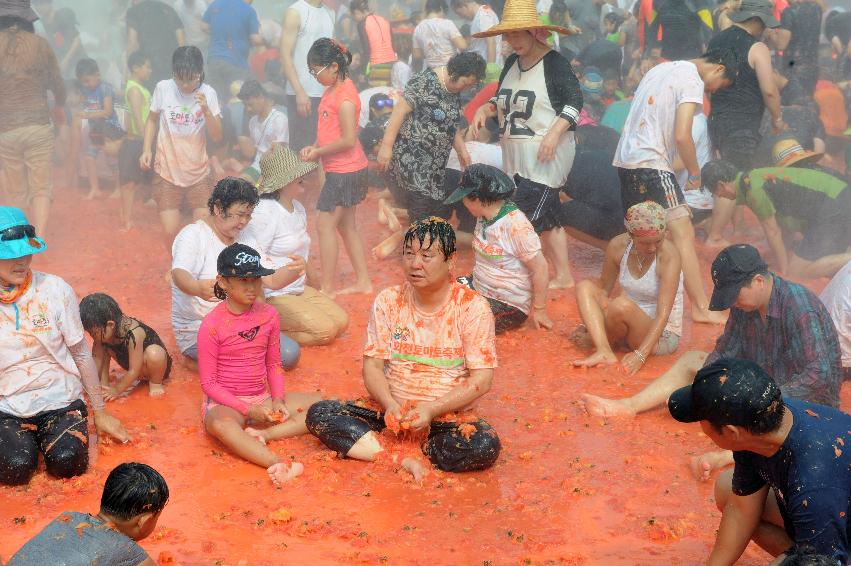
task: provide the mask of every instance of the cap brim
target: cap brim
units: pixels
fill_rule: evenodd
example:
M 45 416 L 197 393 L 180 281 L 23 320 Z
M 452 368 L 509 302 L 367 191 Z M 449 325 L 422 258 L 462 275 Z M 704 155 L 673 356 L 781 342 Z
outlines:
M 262 277 L 271 275 L 275 273 L 275 270 L 266 268 L 261 266 L 259 270 L 252 272 L 249 274 L 244 275 L 244 277 Z
M 549 25 L 537 23 L 509 22 L 504 22 L 492 27 L 485 31 L 474 34 L 471 37 L 478 38 L 485 38 L 503 34 L 514 31 L 527 31 L 535 29 L 544 29 L 555 32 L 561 35 L 572 35 L 573 33 L 567 28 L 560 26 Z
M 30 239 L 28 238 L 0 242 L 0 259 L 15 259 L 37 254 L 46 250 L 47 246 L 43 239 L 35 236 L 34 240 L 41 247 L 36 247 L 30 244 Z
M 452 204 L 456 203 L 460 201 L 465 197 L 469 195 L 475 189 L 464 187 L 459 187 L 448 197 L 444 200 L 444 204 Z
M 739 11 L 728 14 L 729 19 L 735 23 L 740 23 L 749 19 L 757 17 L 762 20 L 765 26 L 769 28 L 776 28 L 780 26 L 780 22 L 772 15 L 747 11 L 745 12 Z
M 789 167 L 795 165 L 804 165 L 818 162 L 824 155 L 824 153 L 818 153 L 806 150 L 786 160 L 782 160 L 776 164 L 781 167 Z
M 687 423 L 692 423 L 701 420 L 695 413 L 692 392 L 692 385 L 688 385 L 677 390 L 672 393 L 668 400 L 668 408 L 669 412 L 674 419 L 680 422 Z
M 738 297 L 739 292 L 744 283 L 735 283 L 724 286 L 716 286 L 713 291 L 710 301 L 709 310 L 714 311 L 723 311 L 732 307 L 735 303 Z

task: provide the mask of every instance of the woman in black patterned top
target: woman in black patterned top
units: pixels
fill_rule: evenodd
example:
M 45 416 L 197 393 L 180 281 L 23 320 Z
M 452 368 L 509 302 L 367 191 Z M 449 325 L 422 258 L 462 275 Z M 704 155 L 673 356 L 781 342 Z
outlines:
M 378 164 L 388 171 L 390 184 L 396 198 L 402 200 L 401 204 L 407 207 L 411 222 L 434 216 L 449 217 L 452 207 L 445 204 L 444 175 L 450 151 L 454 147 L 458 153 L 462 168 L 471 162 L 457 125 L 462 114 L 458 94 L 482 80 L 485 74 L 485 63 L 479 54 L 466 52 L 454 56 L 445 67 L 427 69 L 411 77 L 402 97 L 396 103 L 377 155 Z

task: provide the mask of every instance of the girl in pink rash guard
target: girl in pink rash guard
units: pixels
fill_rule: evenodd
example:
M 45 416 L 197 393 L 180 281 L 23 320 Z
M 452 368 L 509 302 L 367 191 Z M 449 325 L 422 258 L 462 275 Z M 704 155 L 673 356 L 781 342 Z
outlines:
M 318 395 L 299 393 L 285 394 L 283 369 L 279 350 L 280 324 L 276 308 L 255 300 L 262 295 L 262 277 L 273 276 L 275 271 L 261 266 L 258 252 L 249 246 L 236 243 L 224 249 L 218 257 L 215 295 L 223 301 L 203 319 L 198 335 L 198 362 L 201 386 L 206 396 L 203 416 L 206 431 L 237 455 L 255 464 L 265 467 L 273 483 L 278 486 L 303 472 L 303 465 L 295 462 L 289 466 L 279 461 L 279 456 L 267 448 L 266 441 L 306 434 L 305 415 L 309 406 L 320 399 Z M 256 428 L 246 426 L 250 421 Z

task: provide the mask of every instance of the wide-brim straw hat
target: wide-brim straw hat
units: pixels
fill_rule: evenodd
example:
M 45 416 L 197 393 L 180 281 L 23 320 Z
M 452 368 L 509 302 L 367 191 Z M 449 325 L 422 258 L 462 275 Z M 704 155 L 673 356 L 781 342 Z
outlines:
M 30 0 L 0 0 L 0 17 L 17 17 L 25 20 L 29 22 L 36 22 L 39 18 L 36 12 L 32 9 Z
M 308 174 L 318 168 L 318 163 L 301 160 L 297 154 L 288 147 L 276 143 L 260 160 L 260 178 L 257 184 L 258 193 L 262 195 L 276 191 L 288 185 L 294 181 Z
M 777 142 L 772 149 L 772 157 L 777 167 L 786 167 L 795 165 L 799 166 L 817 162 L 823 157 L 824 153 L 818 153 L 804 149 L 797 140 L 791 139 L 785 139 Z
M 482 38 L 498 35 L 513 31 L 543 29 L 564 35 L 568 35 L 572 33 L 568 28 L 560 26 L 543 24 L 540 20 L 537 11 L 535 2 L 531 0 L 508 0 L 504 7 L 500 23 L 485 31 L 473 34 L 473 37 Z

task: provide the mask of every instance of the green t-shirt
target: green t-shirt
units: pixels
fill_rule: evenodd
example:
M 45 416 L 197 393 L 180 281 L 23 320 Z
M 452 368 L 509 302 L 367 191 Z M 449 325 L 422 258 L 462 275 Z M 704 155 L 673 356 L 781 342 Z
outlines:
M 812 222 L 825 220 L 824 211 L 847 187 L 846 181 L 827 172 L 815 169 L 788 167 L 771 167 L 751 170 L 747 175 L 747 182 L 743 183 L 741 172 L 736 179 L 736 204 L 748 206 L 761 222 L 775 215 L 779 225 L 791 230 L 801 231 L 807 228 Z

